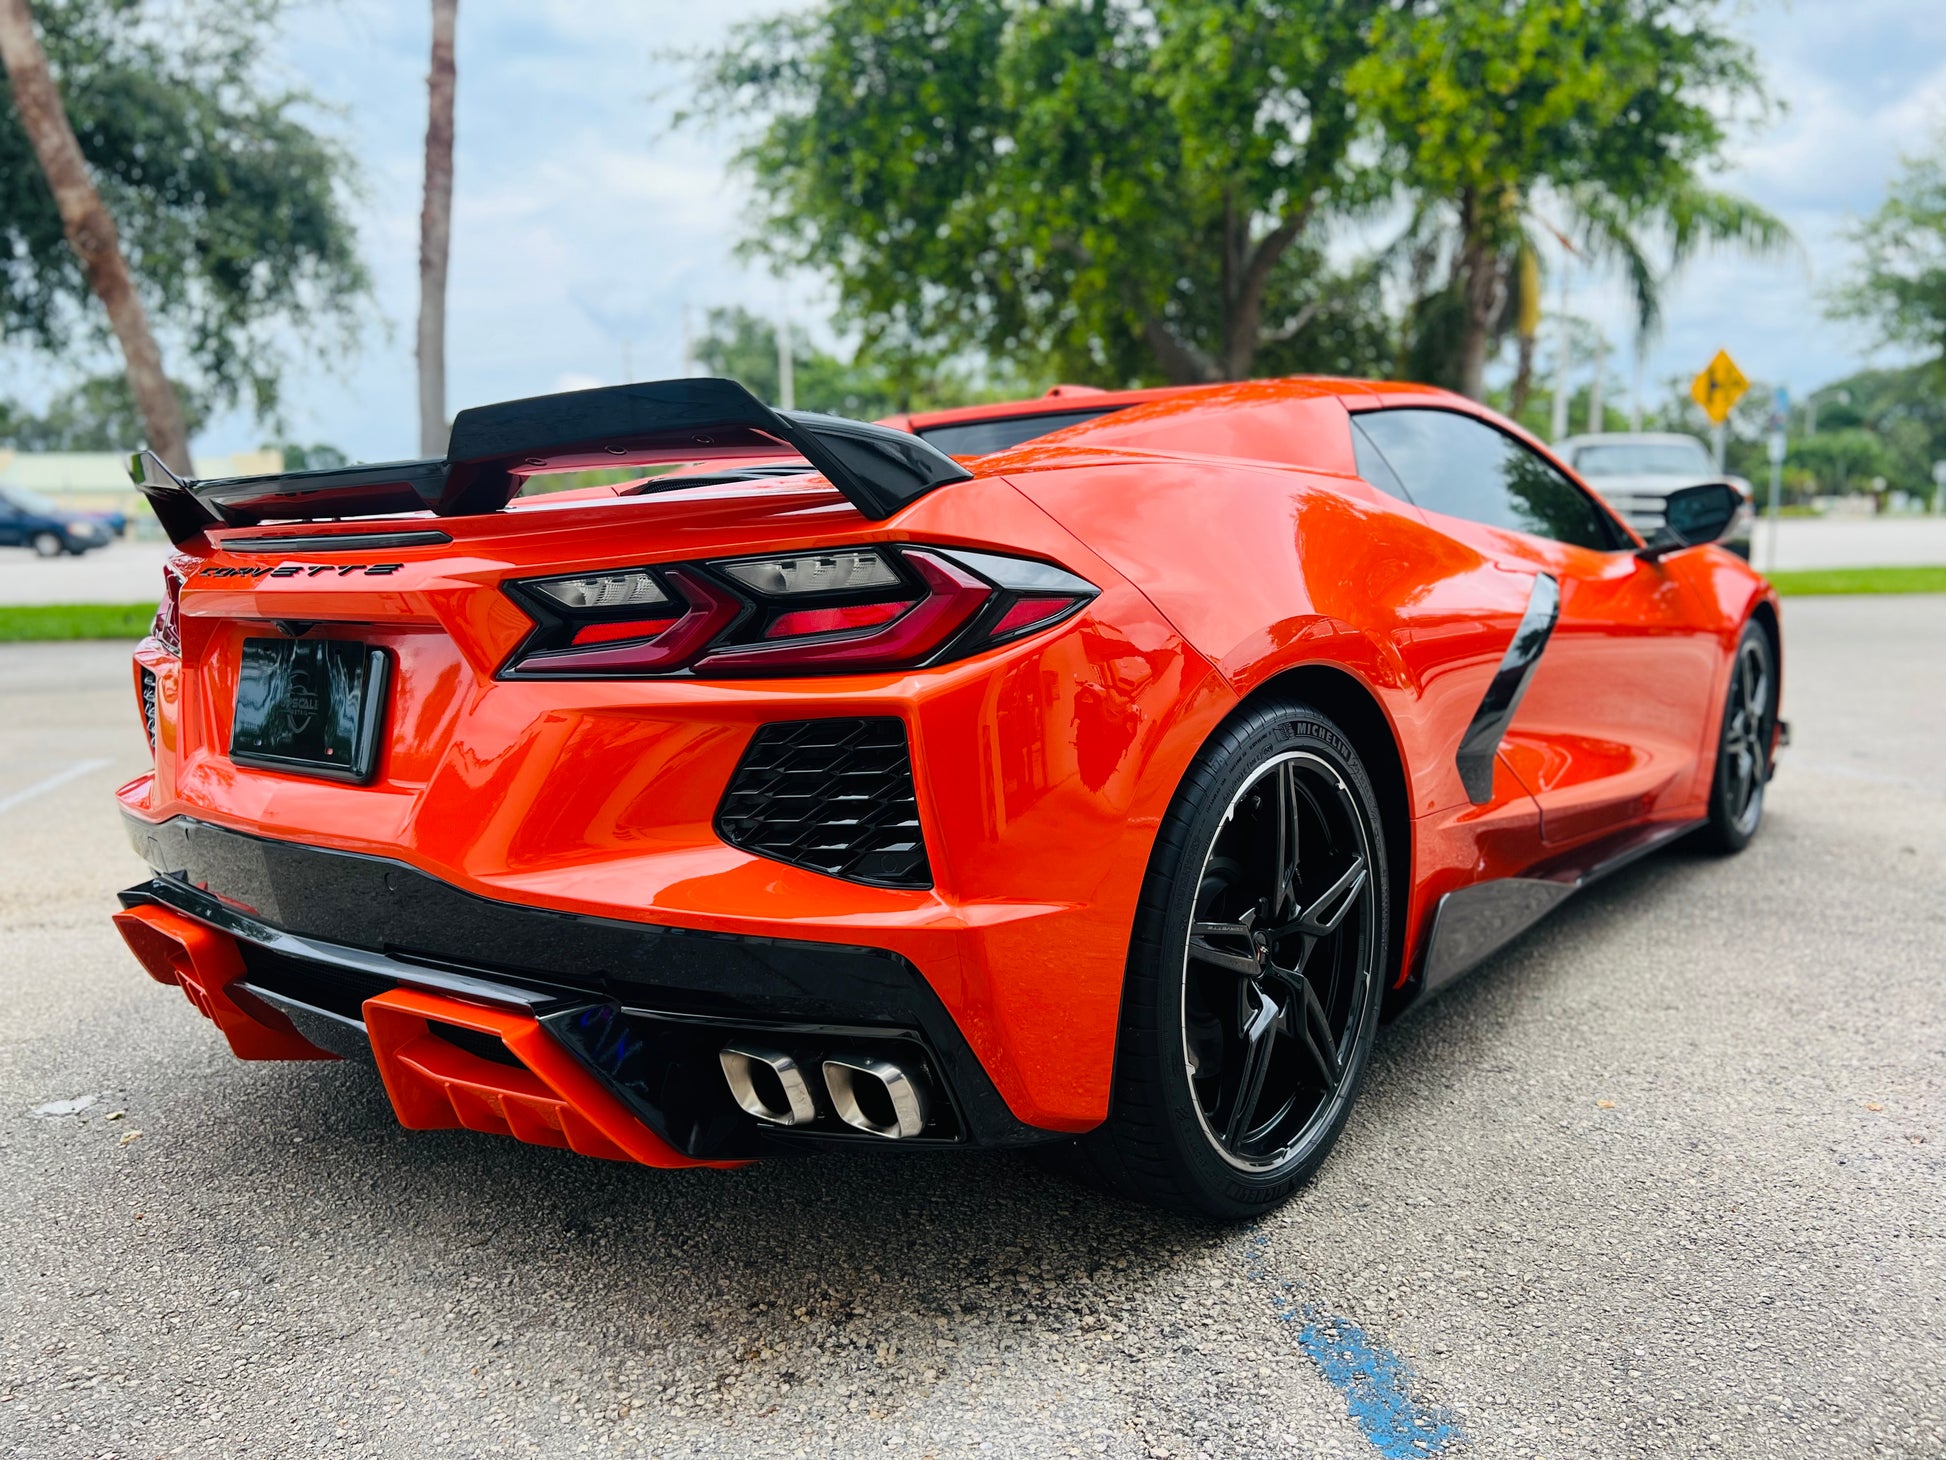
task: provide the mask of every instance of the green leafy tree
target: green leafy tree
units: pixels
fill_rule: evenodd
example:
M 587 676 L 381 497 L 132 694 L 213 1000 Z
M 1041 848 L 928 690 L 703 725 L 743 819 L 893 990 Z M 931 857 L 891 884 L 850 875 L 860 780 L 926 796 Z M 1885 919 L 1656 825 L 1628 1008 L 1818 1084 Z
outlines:
M 799 409 L 869 420 L 908 411 L 944 408 L 981 400 L 1037 393 L 1037 383 L 980 380 L 930 361 L 903 355 L 887 362 L 846 361 L 794 335 L 792 353 L 794 398 Z M 711 309 L 703 336 L 696 342 L 695 357 L 706 373 L 737 379 L 762 400 L 774 402 L 780 397 L 779 359 L 776 330 L 772 322 L 741 307 Z
M 1930 500 L 1937 493 L 1932 464 L 1946 458 L 1946 394 L 1941 393 L 1941 370 L 1938 360 L 1912 366 L 1861 371 L 1813 391 L 1817 432 L 1791 440 L 1791 465 L 1796 469 L 1802 445 L 1817 442 L 1827 435 L 1860 431 L 1872 434 L 1879 441 L 1884 457 L 1863 476 L 1884 475 L 1890 486 Z M 1823 468 L 1827 456 L 1805 458 Z M 1807 409 L 1800 412 L 1800 419 L 1808 424 L 1813 414 Z M 1857 487 L 1856 474 L 1847 469 L 1846 477 Z M 1833 475 L 1825 470 L 1820 483 Z
M 1657 327 L 1664 271 L 1654 261 L 1659 248 L 1672 269 L 1711 243 L 1771 252 L 1789 245 L 1785 226 L 1755 205 L 1705 186 L 1704 175 L 1723 158 L 1726 104 L 1762 104 L 1763 94 L 1749 49 L 1720 28 L 1713 0 L 1469 0 L 1459 3 L 1420 2 L 1387 7 L 1372 24 L 1370 51 L 1351 72 L 1350 94 L 1383 127 L 1393 165 L 1417 204 L 1409 237 L 1420 266 L 1406 357 L 1416 373 L 1483 399 L 1485 368 L 1498 338 L 1523 320 L 1527 362 L 1538 312 L 1539 260 L 1545 235 L 1558 228 L 1591 261 L 1620 267 L 1632 289 L 1644 334 Z
M 286 471 L 314 470 L 339 468 L 350 464 L 349 456 L 337 447 L 323 443 L 307 445 L 296 443 L 285 443 L 267 448 L 280 451 L 284 459 L 283 465 Z
M 125 374 L 105 374 L 89 378 L 55 398 L 40 416 L 11 407 L 0 407 L 0 445 L 27 451 L 122 451 L 145 436 L 145 428 Z M 198 399 L 179 392 L 181 408 L 189 432 L 201 427 L 206 415 Z
M 1857 270 L 1832 299 L 1833 313 L 1869 324 L 1883 344 L 1919 350 L 1936 372 L 1946 375 L 1946 165 L 1938 150 L 1946 144 L 1946 129 L 1942 129 L 1933 151 L 1907 159 L 1884 204 L 1852 234 L 1862 256 Z
M 821 270 L 838 286 L 841 324 L 860 329 L 866 355 L 977 353 L 1025 371 L 1106 384 L 1243 378 L 1266 364 L 1372 370 L 1389 355 L 1390 337 L 1360 283 L 1326 268 L 1319 246 L 1323 219 L 1373 200 L 1383 186 L 1358 159 L 1359 123 L 1346 82 L 1381 0 L 1088 0 L 1050 5 L 1007 0 L 824 0 L 806 11 L 744 26 L 703 65 L 700 110 L 718 119 L 757 119 L 739 160 L 756 185 L 750 247 L 782 264 Z
M 280 0 L 41 0 L 33 7 L 39 38 L 91 179 L 117 229 L 129 271 L 163 346 L 208 409 L 242 400 L 262 416 L 274 415 L 292 346 L 310 353 L 349 347 L 369 287 L 345 203 L 354 172 L 348 155 L 306 121 L 311 97 L 272 84 L 265 46 Z M 7 338 L 73 360 L 79 345 L 103 345 L 107 333 L 8 84 L 0 92 L 0 329 Z

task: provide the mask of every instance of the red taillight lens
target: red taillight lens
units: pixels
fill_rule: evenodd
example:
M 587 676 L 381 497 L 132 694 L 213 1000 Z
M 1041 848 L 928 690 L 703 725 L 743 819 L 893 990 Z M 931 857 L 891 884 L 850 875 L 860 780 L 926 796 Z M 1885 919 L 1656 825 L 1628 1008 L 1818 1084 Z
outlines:
M 843 631 L 876 626 L 891 621 L 913 606 L 910 600 L 840 607 L 786 611 L 773 619 L 765 631 L 766 640 Z
M 171 560 L 163 565 L 164 592 L 151 625 L 150 634 L 172 654 L 180 654 L 180 596 L 187 572 Z
M 996 589 L 958 564 L 928 552 L 908 549 L 901 556 L 922 580 L 927 595 L 904 614 L 878 628 L 866 632 L 725 646 L 714 650 L 696 666 L 697 673 L 780 673 L 808 669 L 879 669 L 907 667 L 923 661 L 974 618 Z
M 994 624 L 992 634 L 996 640 L 1009 638 L 1064 616 L 1075 604 L 1075 597 L 1070 596 L 1039 596 L 1018 598 Z
M 510 583 L 507 589 L 535 621 L 536 628 L 502 672 L 511 676 L 581 677 L 686 674 L 702 677 L 899 670 L 956 658 L 1051 625 L 1077 610 L 1097 593 L 1093 585 L 1050 564 L 1002 555 L 943 548 L 909 546 L 844 548 L 706 563 L 610 570 L 589 577 Z M 668 605 L 668 618 L 643 613 L 659 591 Z M 623 608 L 614 585 L 630 583 Z

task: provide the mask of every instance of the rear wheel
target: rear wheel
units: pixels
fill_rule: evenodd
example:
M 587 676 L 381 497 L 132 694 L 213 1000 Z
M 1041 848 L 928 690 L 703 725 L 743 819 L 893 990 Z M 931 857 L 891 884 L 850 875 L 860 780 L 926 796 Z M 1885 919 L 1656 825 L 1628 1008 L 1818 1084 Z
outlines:
M 51 559 L 59 556 L 65 551 L 66 545 L 60 535 L 51 531 L 42 531 L 33 535 L 30 541 L 31 548 L 39 557 Z
M 1337 726 L 1310 708 L 1288 704 L 1262 707 L 1224 729 L 1194 764 L 1161 831 L 1138 910 L 1125 991 L 1110 1119 L 1082 1143 L 1108 1181 L 1139 1199 L 1221 1218 L 1247 1218 L 1280 1203 L 1314 1172 L 1338 1138 L 1364 1070 L 1378 1018 L 1385 969 L 1389 886 L 1376 799 L 1361 760 Z
M 1711 792 L 1706 840 L 1726 854 L 1741 851 L 1754 837 L 1761 823 L 1777 714 L 1777 678 L 1770 641 L 1758 623 L 1745 625 L 1733 663 Z

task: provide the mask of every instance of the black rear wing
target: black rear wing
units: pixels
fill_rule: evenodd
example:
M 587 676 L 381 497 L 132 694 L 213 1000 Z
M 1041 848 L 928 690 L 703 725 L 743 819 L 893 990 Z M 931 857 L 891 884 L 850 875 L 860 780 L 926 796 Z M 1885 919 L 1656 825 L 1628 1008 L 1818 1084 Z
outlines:
M 506 508 L 530 475 L 590 468 L 799 455 L 866 516 L 881 521 L 938 486 L 969 478 L 971 473 L 918 437 L 882 426 L 806 412 L 772 410 L 734 380 L 686 378 L 570 392 L 466 409 L 454 420 L 446 458 L 197 481 L 178 478 L 149 450 L 135 453 L 130 472 L 173 541 L 180 543 L 213 527 L 252 525 L 273 520 L 350 518 L 427 511 L 444 516 L 489 514 Z

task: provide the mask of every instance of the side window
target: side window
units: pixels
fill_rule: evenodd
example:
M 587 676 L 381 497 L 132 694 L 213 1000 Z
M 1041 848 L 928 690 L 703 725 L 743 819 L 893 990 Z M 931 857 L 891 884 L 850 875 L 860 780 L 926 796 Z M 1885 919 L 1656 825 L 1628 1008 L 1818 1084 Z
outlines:
M 1395 497 L 1409 502 L 1413 499 L 1382 452 L 1362 428 L 1359 417 L 1352 417 L 1351 426 L 1356 466 L 1360 476 L 1374 487 Z
M 1607 550 L 1620 545 L 1609 521 L 1580 488 L 1524 444 L 1479 420 L 1455 412 L 1410 408 L 1364 413 L 1355 418 L 1420 508 L 1592 549 Z

